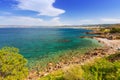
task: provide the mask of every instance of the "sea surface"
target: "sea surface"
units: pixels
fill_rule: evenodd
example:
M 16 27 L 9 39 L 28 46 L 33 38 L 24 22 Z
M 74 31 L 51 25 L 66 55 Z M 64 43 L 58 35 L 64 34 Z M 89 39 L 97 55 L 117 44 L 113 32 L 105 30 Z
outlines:
M 85 39 L 79 37 L 82 36 L 93 36 L 91 35 L 86 34 L 86 32 L 90 32 L 90 30 L 81 29 L 63 28 L 1 28 L 0 31 L 0 48 L 7 46 L 14 47 L 20 48 L 19 49 L 21 54 L 27 59 L 28 59 L 28 63 L 35 63 L 35 61 L 39 61 L 45 58 L 48 59 L 50 55 L 58 55 L 58 53 L 61 54 L 65 51 L 70 50 L 81 49 L 95 47 L 99 45 L 99 44 L 96 40 L 90 39 L 85 38 Z

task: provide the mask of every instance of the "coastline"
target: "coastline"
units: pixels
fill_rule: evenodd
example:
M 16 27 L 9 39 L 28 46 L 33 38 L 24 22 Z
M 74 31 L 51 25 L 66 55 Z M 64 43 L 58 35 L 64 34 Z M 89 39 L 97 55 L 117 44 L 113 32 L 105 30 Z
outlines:
M 49 74 L 54 71 L 61 69 L 63 69 L 70 66 L 71 65 L 80 64 L 78 65 L 83 65 L 94 60 L 95 58 L 100 57 L 100 58 L 111 55 L 111 54 L 115 54 L 117 51 L 116 47 L 120 47 L 120 43 L 119 46 L 118 46 L 114 44 L 118 44 L 120 41 L 120 40 L 109 40 L 104 38 L 100 38 L 94 37 L 93 39 L 97 40 L 98 41 L 105 46 L 101 48 L 95 48 L 94 50 L 87 52 L 83 55 L 75 56 L 72 57 L 72 60 L 67 61 L 67 62 L 63 60 L 63 62 L 60 62 L 56 64 L 50 63 L 48 65 L 46 69 L 44 70 L 46 71 L 40 72 L 39 73 L 32 71 L 34 72 L 30 73 L 30 76 L 28 76 L 33 78 L 34 76 L 35 79 L 38 78 L 45 76 Z M 27 79 L 30 80 L 32 79 Z
M 114 49 L 115 50 L 119 49 L 120 47 L 120 40 L 109 40 L 105 38 L 95 38 L 95 39 L 104 44 L 104 45 Z
M 103 47 L 99 48 L 95 48 L 95 49 L 85 53 L 84 55 L 73 56 L 71 60 L 67 61 L 64 62 L 64 59 L 63 62 L 56 63 L 58 64 L 49 63 L 46 69 L 45 70 L 45 71 L 37 73 L 38 72 L 30 73 L 30 76 L 28 77 L 33 78 L 34 75 L 35 78 L 39 78 L 47 75 L 53 72 L 54 71 L 61 69 L 63 69 L 67 68 L 71 65 L 80 64 L 78 65 L 83 65 L 94 60 L 94 59 L 100 57 L 98 58 L 102 58 L 108 56 L 112 54 L 114 54 L 119 50 L 120 46 L 120 40 L 110 40 L 106 38 L 102 38 L 97 36 L 98 37 L 94 36 L 93 37 L 89 37 L 87 38 L 91 38 L 96 40 L 100 43 L 104 45 Z M 82 37 L 85 38 L 87 37 Z M 32 79 L 27 79 L 30 80 Z

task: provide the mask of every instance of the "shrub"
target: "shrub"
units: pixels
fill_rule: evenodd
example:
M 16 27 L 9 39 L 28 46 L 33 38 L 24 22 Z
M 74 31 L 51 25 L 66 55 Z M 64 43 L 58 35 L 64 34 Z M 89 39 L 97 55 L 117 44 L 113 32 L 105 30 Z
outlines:
M 110 33 L 120 33 L 120 28 L 112 28 L 110 31 Z
M 106 58 L 108 60 L 112 62 L 119 61 L 120 61 L 120 52 L 118 52 L 118 53 L 110 55 L 110 56 Z
M 84 72 L 80 65 L 75 65 L 69 68 L 69 69 L 65 71 L 64 75 L 64 79 L 67 80 L 82 80 Z
M 99 60 L 95 60 L 95 63 L 91 65 L 88 64 L 83 66 L 82 67 L 86 74 L 85 76 L 85 80 L 89 80 L 87 79 L 92 80 L 120 80 L 120 62 L 119 61 L 113 62 L 113 63 L 108 61 L 105 59 L 97 59 Z
M 104 33 L 109 33 L 110 31 L 110 29 L 105 28 L 101 28 L 100 31 Z
M 23 59 L 23 56 L 19 54 L 19 50 L 16 48 L 5 47 L 1 49 L 0 52 L 0 80 L 24 80 L 26 78 L 28 74 L 28 70 L 26 66 L 27 61 L 24 57 Z
M 80 65 L 75 65 L 71 66 L 68 66 L 70 67 L 63 69 L 65 70 L 61 70 L 61 69 L 53 72 L 46 76 L 39 79 L 40 80 L 81 80 L 84 73 L 84 72 L 81 67 Z

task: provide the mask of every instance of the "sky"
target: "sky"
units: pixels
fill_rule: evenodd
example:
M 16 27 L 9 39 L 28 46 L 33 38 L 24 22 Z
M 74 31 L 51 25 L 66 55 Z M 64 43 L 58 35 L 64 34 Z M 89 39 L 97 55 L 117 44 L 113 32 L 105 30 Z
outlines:
M 53 26 L 70 25 L 78 25 L 95 24 L 107 24 L 120 23 L 120 0 L 0 0 L 0 25 L 21 25 L 38 26 Z

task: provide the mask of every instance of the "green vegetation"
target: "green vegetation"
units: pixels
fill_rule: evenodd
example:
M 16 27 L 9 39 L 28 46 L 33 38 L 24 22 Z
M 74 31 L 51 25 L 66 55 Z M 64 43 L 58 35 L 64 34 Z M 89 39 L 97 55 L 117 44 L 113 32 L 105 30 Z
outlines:
M 100 28 L 100 32 L 107 33 L 120 33 L 120 24 L 114 24 L 116 25 L 112 25 L 108 27 Z
M 28 73 L 28 70 L 26 66 L 27 60 L 22 56 L 19 54 L 19 50 L 17 48 L 11 47 L 13 48 L 7 47 L 3 47 L 5 48 L 0 49 L 0 80 L 23 80 L 27 77 Z
M 110 33 L 120 33 L 120 28 L 111 28 Z
M 120 62 L 119 61 L 113 62 L 113 63 L 103 58 L 104 59 L 98 59 L 94 61 L 96 62 L 92 64 L 88 64 L 83 66 L 83 70 L 85 71 L 86 75 L 85 76 L 85 80 L 89 80 L 87 79 L 92 80 L 120 80 Z
M 71 65 L 62 69 L 60 69 L 56 71 L 52 72 L 46 76 L 43 77 L 38 80 L 120 80 L 120 53 L 117 53 L 113 55 L 108 56 L 110 57 L 104 58 L 97 58 L 93 61 L 85 64 L 83 65 L 79 65 L 77 64 Z M 27 61 L 26 60 L 24 57 L 19 54 L 19 50 L 16 48 L 5 47 L 1 49 L 0 50 L 0 80 L 25 80 L 25 79 L 28 75 L 28 68 L 26 66 Z
M 64 80 L 63 76 L 64 74 L 63 70 L 60 69 L 60 70 L 55 71 L 48 75 L 39 79 L 40 80 Z
M 82 69 L 80 65 L 73 65 L 75 66 L 70 66 L 70 68 L 69 68 L 65 71 L 64 72 L 64 77 L 63 75 L 64 79 L 65 80 L 82 80 L 83 78 L 84 73 L 85 74 L 83 69 Z
M 120 27 L 116 28 L 118 27 L 115 27 L 111 28 L 101 28 L 100 31 L 104 33 L 120 33 Z
M 110 29 L 105 28 L 101 28 L 100 31 L 104 33 L 109 33 L 110 31 Z
M 120 60 L 120 52 L 117 52 L 119 53 L 113 54 L 106 58 L 110 61 L 113 62 Z
M 69 67 L 62 70 L 60 70 L 53 72 L 50 74 L 46 76 L 39 79 L 40 80 L 120 80 L 120 61 L 118 59 L 114 61 L 111 62 L 110 58 L 111 59 L 117 56 L 118 55 L 112 55 L 106 58 L 98 58 L 93 61 L 81 66 L 79 65 L 75 65 L 69 66 Z
M 69 66 L 71 67 L 67 67 L 63 70 L 61 69 L 53 72 L 46 76 L 39 79 L 40 80 L 81 80 L 84 73 L 84 72 L 81 67 L 82 66 L 74 65 Z

